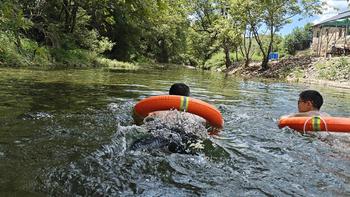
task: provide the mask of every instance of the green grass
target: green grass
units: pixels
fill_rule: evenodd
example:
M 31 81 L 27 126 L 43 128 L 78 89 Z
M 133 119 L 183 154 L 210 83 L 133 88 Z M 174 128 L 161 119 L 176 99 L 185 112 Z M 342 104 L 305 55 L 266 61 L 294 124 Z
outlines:
M 0 31 L 0 64 L 5 66 L 20 67 L 29 66 L 46 65 L 50 64 L 49 58 L 50 54 L 47 48 L 39 46 L 37 43 L 29 39 L 21 38 L 21 48 L 17 47 L 13 41 L 15 38 L 11 35 Z
M 26 38 L 21 38 L 21 48 L 18 48 L 13 41 L 15 38 L 11 35 L 7 33 L 0 31 L 0 66 L 19 67 L 31 67 L 35 66 L 46 67 L 76 67 L 80 68 L 85 67 L 105 67 L 110 70 L 125 69 L 137 69 L 137 65 L 131 63 L 121 62 L 114 60 L 107 59 L 100 56 L 95 52 L 89 50 L 81 49 L 73 49 L 53 48 L 49 48 L 45 46 L 39 46 L 37 42 Z
M 304 77 L 304 71 L 303 69 L 299 67 L 294 67 L 296 68 L 292 68 L 291 70 L 285 70 L 284 73 L 286 73 L 282 76 L 284 76 L 283 78 L 287 77 L 288 76 L 293 76 L 293 78 L 295 78 L 298 82 L 299 80 L 300 79 Z
M 134 70 L 138 69 L 138 65 L 132 64 L 134 63 L 122 62 L 105 58 L 99 57 L 96 60 L 96 62 L 104 67 L 106 67 L 106 69 L 111 71 L 116 70 Z
M 219 69 L 222 70 L 226 68 L 225 61 L 225 55 L 223 51 L 221 51 L 216 53 L 200 68 L 202 68 L 206 70 L 215 70 Z M 251 59 L 253 63 L 254 62 L 261 62 L 262 60 L 262 56 L 258 53 L 254 53 Z M 230 55 L 231 60 L 232 64 L 236 61 L 236 53 L 231 52 Z M 243 55 L 242 57 L 241 53 L 238 53 L 238 61 L 242 63 L 243 65 L 244 60 Z
M 96 63 L 97 55 L 97 54 L 91 51 L 82 49 L 75 49 L 67 50 L 60 48 L 55 48 L 50 50 L 51 55 L 53 64 L 58 65 L 73 67 L 95 67 L 100 65 Z
M 202 66 L 203 69 L 208 70 L 214 70 L 216 69 L 225 67 L 225 54 L 223 52 L 219 52 L 215 54 Z
M 312 49 L 310 48 L 307 49 L 298 51 L 297 50 L 295 55 L 298 56 L 311 56 L 313 53 Z
M 350 80 L 350 57 L 337 57 L 330 59 L 327 61 L 321 61 L 315 64 L 315 66 L 318 76 L 320 79 L 333 80 Z

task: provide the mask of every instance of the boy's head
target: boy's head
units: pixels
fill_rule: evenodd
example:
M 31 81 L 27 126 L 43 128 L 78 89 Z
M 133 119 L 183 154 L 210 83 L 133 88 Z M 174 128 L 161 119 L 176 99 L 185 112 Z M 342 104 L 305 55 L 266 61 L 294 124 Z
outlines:
M 298 103 L 298 108 L 299 112 L 305 112 L 317 110 L 321 110 L 320 109 L 323 103 L 323 98 L 319 92 L 314 90 L 307 90 L 300 93 Z
M 186 84 L 182 83 L 176 83 L 172 85 L 169 91 L 169 95 L 173 95 L 188 96 L 190 95 L 190 90 L 188 86 Z

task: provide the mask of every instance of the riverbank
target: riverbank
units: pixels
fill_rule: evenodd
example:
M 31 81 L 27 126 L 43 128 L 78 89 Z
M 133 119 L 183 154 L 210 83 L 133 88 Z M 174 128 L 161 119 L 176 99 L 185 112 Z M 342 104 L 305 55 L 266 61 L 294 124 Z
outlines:
M 102 67 L 109 70 L 132 69 L 137 69 L 138 67 L 137 63 L 129 62 L 124 62 L 106 58 L 103 53 L 112 49 L 113 43 L 110 43 L 107 39 L 94 40 L 92 44 L 84 47 L 70 43 L 69 45 L 68 41 L 62 40 L 61 44 L 55 47 L 47 44 L 38 42 L 35 40 L 22 36 L 17 39 L 14 35 L 0 30 L 0 67 L 10 67 L 14 68 L 23 67 L 35 69 L 40 68 L 91 68 Z
M 269 63 L 269 69 L 261 72 L 260 62 L 254 62 L 250 64 L 246 67 L 243 65 L 233 66 L 227 69 L 225 73 L 229 75 L 238 75 L 245 78 L 263 78 L 272 79 L 285 80 L 289 82 L 295 82 L 315 84 L 321 84 L 326 86 L 348 88 L 350 89 L 350 57 L 337 57 L 329 58 L 306 56 L 295 56 L 293 57 L 285 58 L 278 61 L 273 61 Z
M 36 41 L 25 38 L 20 38 L 21 47 L 19 47 L 13 42 L 14 38 L 1 32 L 0 33 L 0 67 L 25 68 L 31 68 L 33 69 L 40 68 L 91 68 L 102 67 L 108 70 L 133 69 L 137 69 L 138 67 L 137 63 L 119 61 L 106 58 L 97 51 L 79 48 L 66 49 L 62 48 L 55 48 L 43 45 L 39 45 Z

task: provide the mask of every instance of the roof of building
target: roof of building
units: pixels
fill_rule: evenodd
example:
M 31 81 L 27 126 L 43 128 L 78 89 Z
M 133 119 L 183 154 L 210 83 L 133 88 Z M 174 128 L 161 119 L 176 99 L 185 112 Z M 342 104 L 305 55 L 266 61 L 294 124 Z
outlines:
M 347 11 L 340 13 L 337 15 L 325 20 L 320 22 L 320 23 L 315 24 L 314 26 L 331 27 L 341 27 L 350 26 L 350 19 L 349 21 L 350 15 L 350 10 L 347 10 Z

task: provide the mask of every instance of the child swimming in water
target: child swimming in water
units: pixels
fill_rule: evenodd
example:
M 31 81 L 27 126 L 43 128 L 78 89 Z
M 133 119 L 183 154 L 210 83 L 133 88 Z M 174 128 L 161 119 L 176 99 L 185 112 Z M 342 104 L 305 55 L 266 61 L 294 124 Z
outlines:
M 307 90 L 305 91 L 304 91 L 299 94 L 298 107 L 298 113 L 283 116 L 280 118 L 295 117 L 305 117 L 320 116 L 324 117 L 331 116 L 325 112 L 321 112 L 320 109 L 323 104 L 323 98 L 321 94 L 318 91 L 314 90 Z
M 202 118 L 196 115 L 189 113 L 186 112 L 176 113 L 172 110 L 168 111 L 158 111 L 150 113 L 145 119 L 144 121 L 146 122 L 156 117 L 159 118 L 163 119 L 165 121 L 173 121 L 173 117 L 176 116 L 178 116 L 180 114 L 186 118 L 188 119 L 192 119 L 196 120 L 204 125 L 206 125 L 206 121 Z M 186 84 L 182 83 L 175 83 L 170 87 L 169 91 L 169 95 L 188 96 L 190 96 L 190 89 Z
M 169 110 L 165 111 L 156 111 L 151 113 L 142 121 L 143 125 L 146 129 L 152 136 L 152 137 L 146 139 L 142 139 L 137 141 L 133 143 L 131 149 L 135 150 L 146 149 L 165 148 L 171 152 L 184 153 L 188 153 L 187 151 L 189 146 L 207 138 L 208 138 L 208 133 L 206 127 L 206 120 L 196 115 L 186 112 L 179 111 L 175 110 Z M 175 83 L 170 87 L 169 91 L 169 95 L 190 96 L 190 88 L 186 84 L 182 83 Z

